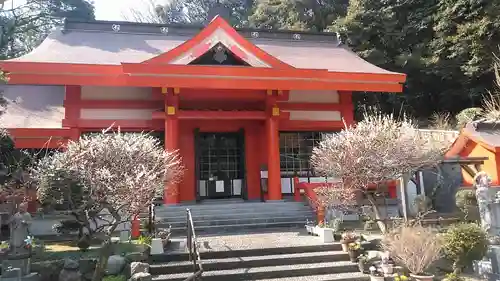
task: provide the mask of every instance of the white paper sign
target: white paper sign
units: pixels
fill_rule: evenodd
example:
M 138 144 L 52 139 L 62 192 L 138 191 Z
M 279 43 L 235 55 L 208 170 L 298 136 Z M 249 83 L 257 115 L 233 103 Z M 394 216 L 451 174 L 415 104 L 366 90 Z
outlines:
M 224 192 L 224 181 L 216 181 L 216 192 Z
M 261 174 L 261 178 L 263 179 L 268 178 L 268 171 L 261 171 L 260 174 Z

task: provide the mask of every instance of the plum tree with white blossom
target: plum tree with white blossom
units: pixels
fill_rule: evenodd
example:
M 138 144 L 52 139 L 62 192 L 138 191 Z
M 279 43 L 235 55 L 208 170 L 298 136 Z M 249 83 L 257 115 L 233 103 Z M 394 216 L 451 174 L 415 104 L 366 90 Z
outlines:
M 90 233 L 102 235 L 102 246 L 99 260 L 93 277 L 94 281 L 101 280 L 112 250 L 111 241 L 111 235 L 120 224 L 130 221 L 132 217 L 150 206 L 158 193 L 163 191 L 165 184 L 179 181 L 183 173 L 183 169 L 179 155 L 176 151 L 165 151 L 155 137 L 145 133 L 132 133 L 112 132 L 108 130 L 99 133 L 83 136 L 77 141 L 70 141 L 64 149 L 40 160 L 33 169 L 31 175 L 38 185 L 37 195 L 41 203 L 47 205 L 60 203 L 64 201 L 68 203 L 77 221 Z
M 381 184 L 415 172 L 420 169 L 437 165 L 442 161 L 444 153 L 451 144 L 449 141 L 438 138 L 434 135 L 422 133 L 414 122 L 405 117 L 398 119 L 391 115 L 384 115 L 376 112 L 371 114 L 365 114 L 364 119 L 354 126 L 348 127 L 339 133 L 328 135 L 314 148 L 311 160 L 313 166 L 318 173 L 325 176 L 339 179 L 338 188 L 327 187 L 322 189 L 322 196 L 324 204 L 351 205 L 359 192 L 364 193 L 369 201 L 378 224 L 382 231 L 386 232 L 386 225 L 381 219 L 381 213 L 373 193 L 367 192 L 369 184 Z M 343 192 L 338 192 L 339 187 Z

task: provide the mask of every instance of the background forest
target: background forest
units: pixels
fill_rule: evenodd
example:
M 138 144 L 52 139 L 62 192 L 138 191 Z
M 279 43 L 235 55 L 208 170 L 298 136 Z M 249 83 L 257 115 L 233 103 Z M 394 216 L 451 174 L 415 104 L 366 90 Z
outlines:
M 435 112 L 456 114 L 462 109 L 481 105 L 481 100 L 494 86 L 494 70 L 493 65 L 500 41 L 500 0 L 170 0 L 168 4 L 158 5 L 144 0 L 144 5 L 148 5 L 148 13 L 133 11 L 131 20 L 140 22 L 205 24 L 209 7 L 220 3 L 231 10 L 230 21 L 235 27 L 246 28 L 303 30 L 313 32 L 336 32 L 343 42 L 368 61 L 386 69 L 406 73 L 408 78 L 403 94 L 358 93 L 355 97 L 359 114 L 367 106 L 375 106 L 386 112 L 405 112 L 421 120 L 426 120 Z M 47 35 L 50 29 L 61 23 L 63 17 L 85 20 L 94 20 L 94 11 L 92 3 L 84 0 L 28 0 L 24 6 L 12 8 L 3 6 L 0 1 L 0 59 L 8 59 L 30 51 Z

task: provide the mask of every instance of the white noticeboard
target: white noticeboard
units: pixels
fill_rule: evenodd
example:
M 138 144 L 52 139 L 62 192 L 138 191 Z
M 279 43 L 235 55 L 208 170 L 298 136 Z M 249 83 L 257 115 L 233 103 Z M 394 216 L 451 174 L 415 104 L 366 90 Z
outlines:
M 224 192 L 224 181 L 216 181 L 216 192 Z

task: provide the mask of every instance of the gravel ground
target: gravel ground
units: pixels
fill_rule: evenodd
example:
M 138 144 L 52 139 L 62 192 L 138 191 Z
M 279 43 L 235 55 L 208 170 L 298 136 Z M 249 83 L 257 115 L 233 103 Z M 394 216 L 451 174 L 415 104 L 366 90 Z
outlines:
M 274 232 L 250 234 L 240 234 L 217 236 L 206 236 L 198 237 L 198 241 L 200 246 L 200 250 L 205 251 L 219 251 L 236 250 L 257 249 L 264 248 L 287 247 L 301 246 L 320 245 L 322 244 L 320 238 L 308 235 L 305 229 L 297 229 L 285 232 L 279 231 Z

